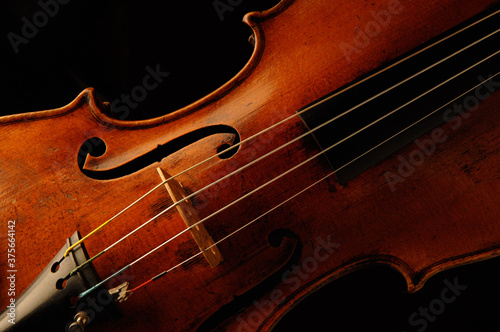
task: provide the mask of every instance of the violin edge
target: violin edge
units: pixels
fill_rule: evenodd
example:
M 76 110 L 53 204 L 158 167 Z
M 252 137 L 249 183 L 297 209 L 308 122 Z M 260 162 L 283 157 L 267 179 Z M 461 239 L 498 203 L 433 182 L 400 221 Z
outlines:
M 242 21 L 246 24 L 251 28 L 258 27 L 260 23 L 264 21 L 272 18 L 282 13 L 296 1 L 294 0 L 282 0 L 271 8 L 263 11 L 253 11 L 245 14 Z
M 84 104 L 91 106 L 97 104 L 91 100 L 95 99 L 94 98 L 94 88 L 86 88 L 75 98 L 68 104 L 59 108 L 42 110 L 40 111 L 28 112 L 10 115 L 0 116 L 0 126 L 14 123 L 19 122 L 24 122 L 33 121 L 62 116 L 73 112 L 80 108 Z
M 274 309 L 260 324 L 258 331 L 272 331 L 282 319 L 303 301 L 307 299 L 310 295 L 328 285 L 334 281 L 350 274 L 370 267 L 381 266 L 389 267 L 399 273 L 405 281 L 407 288 L 407 292 L 411 294 L 420 290 L 430 278 L 444 271 L 462 266 L 481 262 L 496 257 L 500 256 L 500 245 L 477 252 L 470 253 L 450 258 L 443 261 L 437 262 L 418 271 L 413 271 L 410 266 L 403 261 L 394 256 L 388 255 L 382 255 L 364 256 L 342 265 L 336 269 L 324 274 L 302 286 L 293 294 L 284 301 L 276 305 Z
M 244 15 L 242 22 L 249 26 L 252 31 L 254 39 L 253 51 L 250 57 L 244 66 L 229 80 L 207 95 L 172 112 L 158 117 L 142 120 L 129 121 L 116 119 L 107 115 L 105 111 L 111 105 L 106 101 L 102 101 L 97 97 L 97 93 L 93 87 L 88 87 L 81 91 L 74 100 L 64 106 L 52 109 L 0 116 L 0 126 L 17 122 L 31 121 L 61 116 L 68 114 L 76 110 L 83 104 L 87 104 L 92 115 L 98 122 L 107 126 L 126 129 L 140 129 L 149 128 L 175 121 L 207 106 L 214 103 L 228 94 L 236 88 L 249 77 L 260 61 L 264 50 L 265 38 L 261 23 L 272 18 L 277 16 L 293 4 L 296 0 L 282 0 L 272 8 L 262 11 L 253 11 Z

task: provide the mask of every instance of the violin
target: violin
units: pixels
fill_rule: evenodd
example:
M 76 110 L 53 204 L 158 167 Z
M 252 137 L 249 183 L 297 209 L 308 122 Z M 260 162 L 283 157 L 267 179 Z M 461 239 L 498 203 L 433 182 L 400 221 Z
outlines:
M 0 326 L 5 331 L 43 330 L 92 331 L 192 331 L 196 330 L 265 331 L 273 329 L 287 312 L 327 284 L 341 283 L 362 268 L 379 264 L 394 269 L 410 294 L 418 291 L 448 269 L 497 257 L 499 241 L 495 221 L 499 218 L 498 120 L 498 1 L 386 1 L 367 7 L 365 2 L 286 0 L 269 9 L 244 16 L 250 29 L 250 59 L 226 84 L 198 100 L 171 113 L 133 120 L 136 104 L 145 107 L 171 77 L 171 70 L 154 62 L 142 67 L 137 84 L 117 98 L 100 99 L 98 89 L 86 89 L 68 106 L 45 111 L 0 117 L 0 156 L 2 228 L 2 247 L 7 251 L 0 265 L 2 277 L 0 300 L 5 309 Z M 437 286 L 436 297 L 411 309 L 398 330 L 423 330 L 439 327 L 439 316 L 466 295 L 468 285 L 452 274 Z M 67 4 L 55 0 L 22 21 L 24 25 L 6 39 L 17 56 L 23 56 L 49 26 L 49 17 L 58 20 Z M 229 19 L 239 2 L 212 2 L 215 19 Z

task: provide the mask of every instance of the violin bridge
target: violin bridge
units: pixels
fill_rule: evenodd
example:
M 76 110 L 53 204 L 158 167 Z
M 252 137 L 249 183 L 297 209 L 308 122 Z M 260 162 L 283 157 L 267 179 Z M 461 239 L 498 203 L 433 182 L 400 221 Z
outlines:
M 178 203 L 176 206 L 177 210 L 188 228 L 199 222 L 201 220 L 196 210 L 189 199 L 185 199 L 188 195 L 182 185 L 174 179 L 165 182 L 165 186 L 174 203 Z M 215 267 L 223 261 L 223 257 L 202 222 L 189 230 L 201 251 L 211 267 Z M 167 173 L 163 173 L 162 168 L 156 168 L 163 182 L 168 179 L 166 176 L 171 177 Z

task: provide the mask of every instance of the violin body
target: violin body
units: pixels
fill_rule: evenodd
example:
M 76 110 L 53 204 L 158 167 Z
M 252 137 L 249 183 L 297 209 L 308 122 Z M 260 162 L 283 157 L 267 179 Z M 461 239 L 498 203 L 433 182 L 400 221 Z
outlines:
M 17 275 L 16 294 L 26 289 L 75 231 L 86 235 L 162 182 L 157 169 L 173 176 L 197 164 L 202 164 L 175 178 L 189 194 L 210 186 L 191 200 L 201 219 L 216 214 L 204 222 L 207 232 L 216 242 L 224 261 L 212 268 L 201 255 L 132 294 L 128 300 L 119 304 L 124 316 L 116 321 L 89 325 L 88 331 L 191 331 L 198 330 L 263 331 L 270 330 L 297 303 L 326 284 L 357 269 L 374 264 L 386 264 L 403 275 L 409 292 L 418 291 L 431 276 L 446 269 L 491 258 L 500 254 L 500 201 L 499 152 L 500 94 L 494 91 L 474 110 L 440 126 L 440 132 L 426 132 L 418 142 L 434 142 L 432 153 L 414 142 L 344 183 L 332 176 L 301 192 L 333 171 L 326 156 L 315 157 L 321 150 L 312 134 L 287 145 L 293 139 L 307 133 L 308 128 L 299 116 L 273 127 L 310 104 L 497 4 L 499 1 L 391 1 L 368 5 L 365 1 L 328 1 L 284 0 L 268 11 L 248 14 L 244 21 L 252 28 L 255 46 L 251 59 L 236 76 L 213 93 L 170 114 L 148 120 L 128 121 L 112 118 L 109 104 L 99 101 L 93 89 L 86 89 L 72 103 L 60 109 L 0 117 L 0 205 L 4 221 L 15 221 Z M 92 263 L 103 279 L 186 228 L 181 215 L 173 208 L 129 237 Z M 128 210 L 84 243 L 92 257 L 174 203 L 169 193 L 163 186 Z M 190 258 L 200 250 L 189 231 L 105 284 L 109 289 L 127 280 L 134 287 Z M 359 27 L 368 27 L 378 21 L 379 29 L 361 43 L 354 31 Z M 419 148 L 426 161 L 402 166 Z M 6 307 L 9 284 L 1 282 L 0 303 Z M 223 149 L 244 142 L 227 155 L 214 156 Z M 398 174 L 400 180 L 389 186 L 386 173 Z M 150 77 L 160 79 L 164 73 L 154 67 Z M 209 186 L 242 166 L 243 171 Z M 0 261 L 0 271 L 9 271 L 6 260 Z M 291 167 L 311 158 L 309 162 L 291 172 Z M 9 237 L 1 237 L 2 248 L 7 247 Z M 273 151 L 272 156 L 251 162 Z M 264 135 L 253 136 L 272 126 Z

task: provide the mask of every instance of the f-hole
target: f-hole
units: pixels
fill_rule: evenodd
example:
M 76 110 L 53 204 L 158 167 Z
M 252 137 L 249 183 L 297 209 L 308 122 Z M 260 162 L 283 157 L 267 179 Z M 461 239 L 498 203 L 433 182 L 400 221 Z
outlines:
M 235 155 L 238 150 L 239 147 L 225 143 L 225 144 L 220 145 L 217 149 L 217 153 L 219 158 L 222 159 L 228 159 Z
M 84 142 L 79 151 L 77 159 L 78 164 L 80 169 L 82 169 L 83 165 L 88 154 L 94 157 L 98 157 L 103 155 L 106 151 L 106 146 L 105 142 L 101 139 L 97 137 L 92 137 Z
M 223 144 L 219 146 L 214 146 L 214 155 L 223 152 L 217 157 L 221 159 L 227 159 L 233 156 L 239 149 L 240 135 L 234 128 L 224 125 L 216 125 L 214 126 L 204 127 L 184 135 L 164 144 L 160 144 L 155 148 L 130 160 L 124 164 L 111 169 L 103 170 L 90 170 L 84 168 L 86 158 L 89 155 L 93 157 L 99 157 L 104 155 L 107 149 L 105 142 L 102 139 L 95 137 L 89 139 L 84 142 L 79 150 L 77 160 L 79 169 L 87 176 L 94 179 L 103 180 L 114 179 L 128 175 L 138 171 L 156 162 L 160 162 L 164 158 L 169 155 L 202 139 L 217 134 L 230 134 L 234 135 L 233 145 L 227 144 Z

